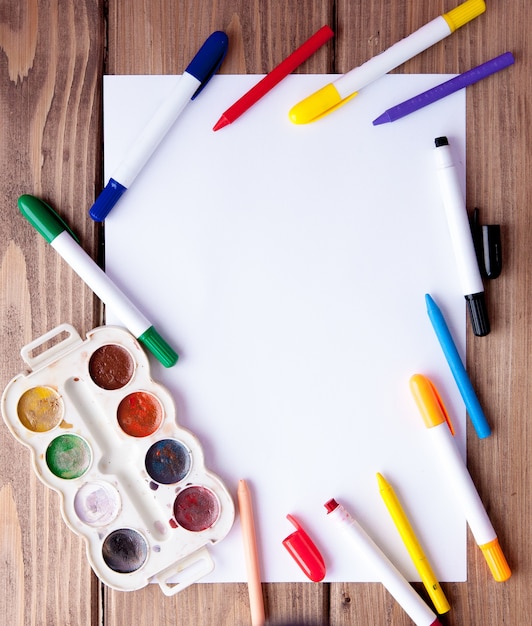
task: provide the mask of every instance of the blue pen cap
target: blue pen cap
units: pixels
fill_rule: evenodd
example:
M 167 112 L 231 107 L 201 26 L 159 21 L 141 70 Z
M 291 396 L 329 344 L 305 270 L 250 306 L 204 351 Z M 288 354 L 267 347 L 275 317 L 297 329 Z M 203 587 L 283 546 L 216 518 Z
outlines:
M 112 178 L 110 178 L 109 182 L 98 196 L 89 211 L 90 217 L 95 221 L 100 222 L 104 220 L 126 190 L 126 187 Z
M 185 71 L 195 77 L 201 84 L 191 99 L 195 99 L 210 79 L 218 70 L 226 55 L 228 47 L 228 37 L 224 31 L 215 31 L 209 36 L 187 67 Z

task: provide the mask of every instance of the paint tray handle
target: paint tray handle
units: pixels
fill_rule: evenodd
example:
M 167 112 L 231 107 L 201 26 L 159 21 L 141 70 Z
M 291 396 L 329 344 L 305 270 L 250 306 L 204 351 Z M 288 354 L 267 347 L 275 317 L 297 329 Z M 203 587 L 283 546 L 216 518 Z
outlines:
M 176 563 L 158 573 L 152 580 L 158 583 L 163 593 L 167 596 L 171 596 L 183 590 L 192 584 L 197 582 L 209 573 L 214 570 L 214 562 L 207 548 L 205 546 Z
M 22 348 L 20 354 L 27 365 L 34 371 L 45 365 L 54 361 L 63 353 L 75 345 L 82 341 L 78 333 L 72 325 L 64 323 L 49 331 Z

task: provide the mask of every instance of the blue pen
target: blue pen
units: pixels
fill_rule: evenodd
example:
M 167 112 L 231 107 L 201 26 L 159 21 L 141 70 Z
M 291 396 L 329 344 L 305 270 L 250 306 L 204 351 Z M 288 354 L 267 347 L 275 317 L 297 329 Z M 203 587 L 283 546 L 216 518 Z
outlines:
M 91 218 L 96 221 L 103 221 L 122 195 L 130 186 L 188 103 L 196 97 L 219 68 L 226 54 L 228 46 L 228 37 L 223 31 L 216 31 L 209 36 L 188 66 L 175 87 L 162 103 L 126 154 L 124 159 L 115 171 L 89 211 Z
M 446 322 L 444 317 L 440 309 L 430 295 L 426 293 L 425 298 L 428 315 L 464 402 L 469 416 L 479 438 L 485 438 L 491 434 L 491 430 L 465 368 Z

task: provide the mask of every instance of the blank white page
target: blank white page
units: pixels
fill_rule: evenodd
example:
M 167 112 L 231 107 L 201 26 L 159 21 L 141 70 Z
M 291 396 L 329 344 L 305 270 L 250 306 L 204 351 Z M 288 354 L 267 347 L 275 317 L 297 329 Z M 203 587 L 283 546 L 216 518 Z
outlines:
M 317 123 L 297 127 L 288 120 L 289 108 L 335 76 L 291 75 L 233 124 L 215 133 L 211 128 L 225 110 L 262 77 L 216 75 L 201 95 L 189 104 L 155 154 L 107 218 L 105 226 L 106 270 L 181 355 L 176 367 L 165 369 L 152 358 L 152 376 L 170 389 L 176 400 L 178 422 L 200 437 L 208 467 L 223 479 L 235 498 L 238 479 L 247 478 L 252 489 L 263 581 L 307 581 L 281 543 L 294 529 L 285 517 L 289 512 L 298 519 L 324 555 L 328 581 L 372 581 L 371 571 L 338 538 L 323 506 L 332 496 L 344 504 L 410 580 L 419 579 L 377 489 L 376 472 L 381 472 L 396 489 L 440 580 L 458 581 L 466 579 L 466 525 L 435 460 L 425 428 L 407 385 L 411 375 L 420 372 L 434 379 L 456 423 L 458 443 L 465 455 L 465 409 L 425 311 L 424 294 L 431 293 L 445 314 L 461 352 L 465 354 L 465 309 L 437 182 L 433 154 L 435 137 L 447 135 L 458 162 L 465 167 L 465 94 L 460 92 L 397 122 L 376 127 L 370 122 L 387 108 L 442 81 L 446 76 L 388 75 L 367 87 L 352 101 Z M 158 104 L 179 78 L 174 76 L 105 76 L 105 175 L 106 181 Z M 217 565 L 208 581 L 245 581 L 246 575 L 238 515 L 230 534 L 210 550 Z M 108 309 L 106 323 L 120 323 Z

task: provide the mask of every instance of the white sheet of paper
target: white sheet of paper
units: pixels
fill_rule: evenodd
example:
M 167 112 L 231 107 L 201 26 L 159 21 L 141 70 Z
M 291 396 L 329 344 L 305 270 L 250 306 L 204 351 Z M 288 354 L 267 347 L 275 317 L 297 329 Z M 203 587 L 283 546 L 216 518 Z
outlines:
M 325 557 L 328 581 L 372 581 L 371 570 L 339 539 L 323 505 L 332 496 L 345 505 L 411 581 L 419 579 L 378 491 L 375 473 L 379 471 L 393 484 L 441 581 L 461 581 L 466 579 L 466 524 L 432 452 L 426 431 L 407 384 L 411 375 L 419 371 L 434 379 L 456 423 L 458 443 L 465 455 L 465 409 L 425 311 L 424 294 L 431 293 L 442 309 L 464 356 L 466 315 L 435 173 L 434 138 L 446 134 L 459 162 L 465 165 L 465 95 L 462 91 L 395 123 L 374 127 L 370 122 L 387 108 L 446 79 L 440 75 L 388 75 L 366 88 L 350 103 L 317 123 L 298 127 L 288 120 L 289 108 L 335 76 L 291 75 L 233 124 L 215 133 L 211 129 L 224 110 L 259 80 L 260 76 L 217 76 L 180 117 L 153 157 L 107 218 L 105 226 L 106 270 L 181 354 L 177 366 L 166 370 L 152 358 L 152 375 L 174 393 L 179 423 L 200 437 L 209 469 L 221 476 L 236 499 L 237 480 L 246 477 L 252 489 L 263 581 L 308 581 L 281 543 L 294 529 L 285 517 L 289 512 L 299 520 Z M 160 101 L 179 78 L 174 76 L 106 76 L 104 81 L 105 173 L 106 181 Z M 206 581 L 246 581 L 246 573 L 238 515 L 230 535 L 211 549 L 217 567 Z M 120 323 L 108 309 L 106 323 Z

